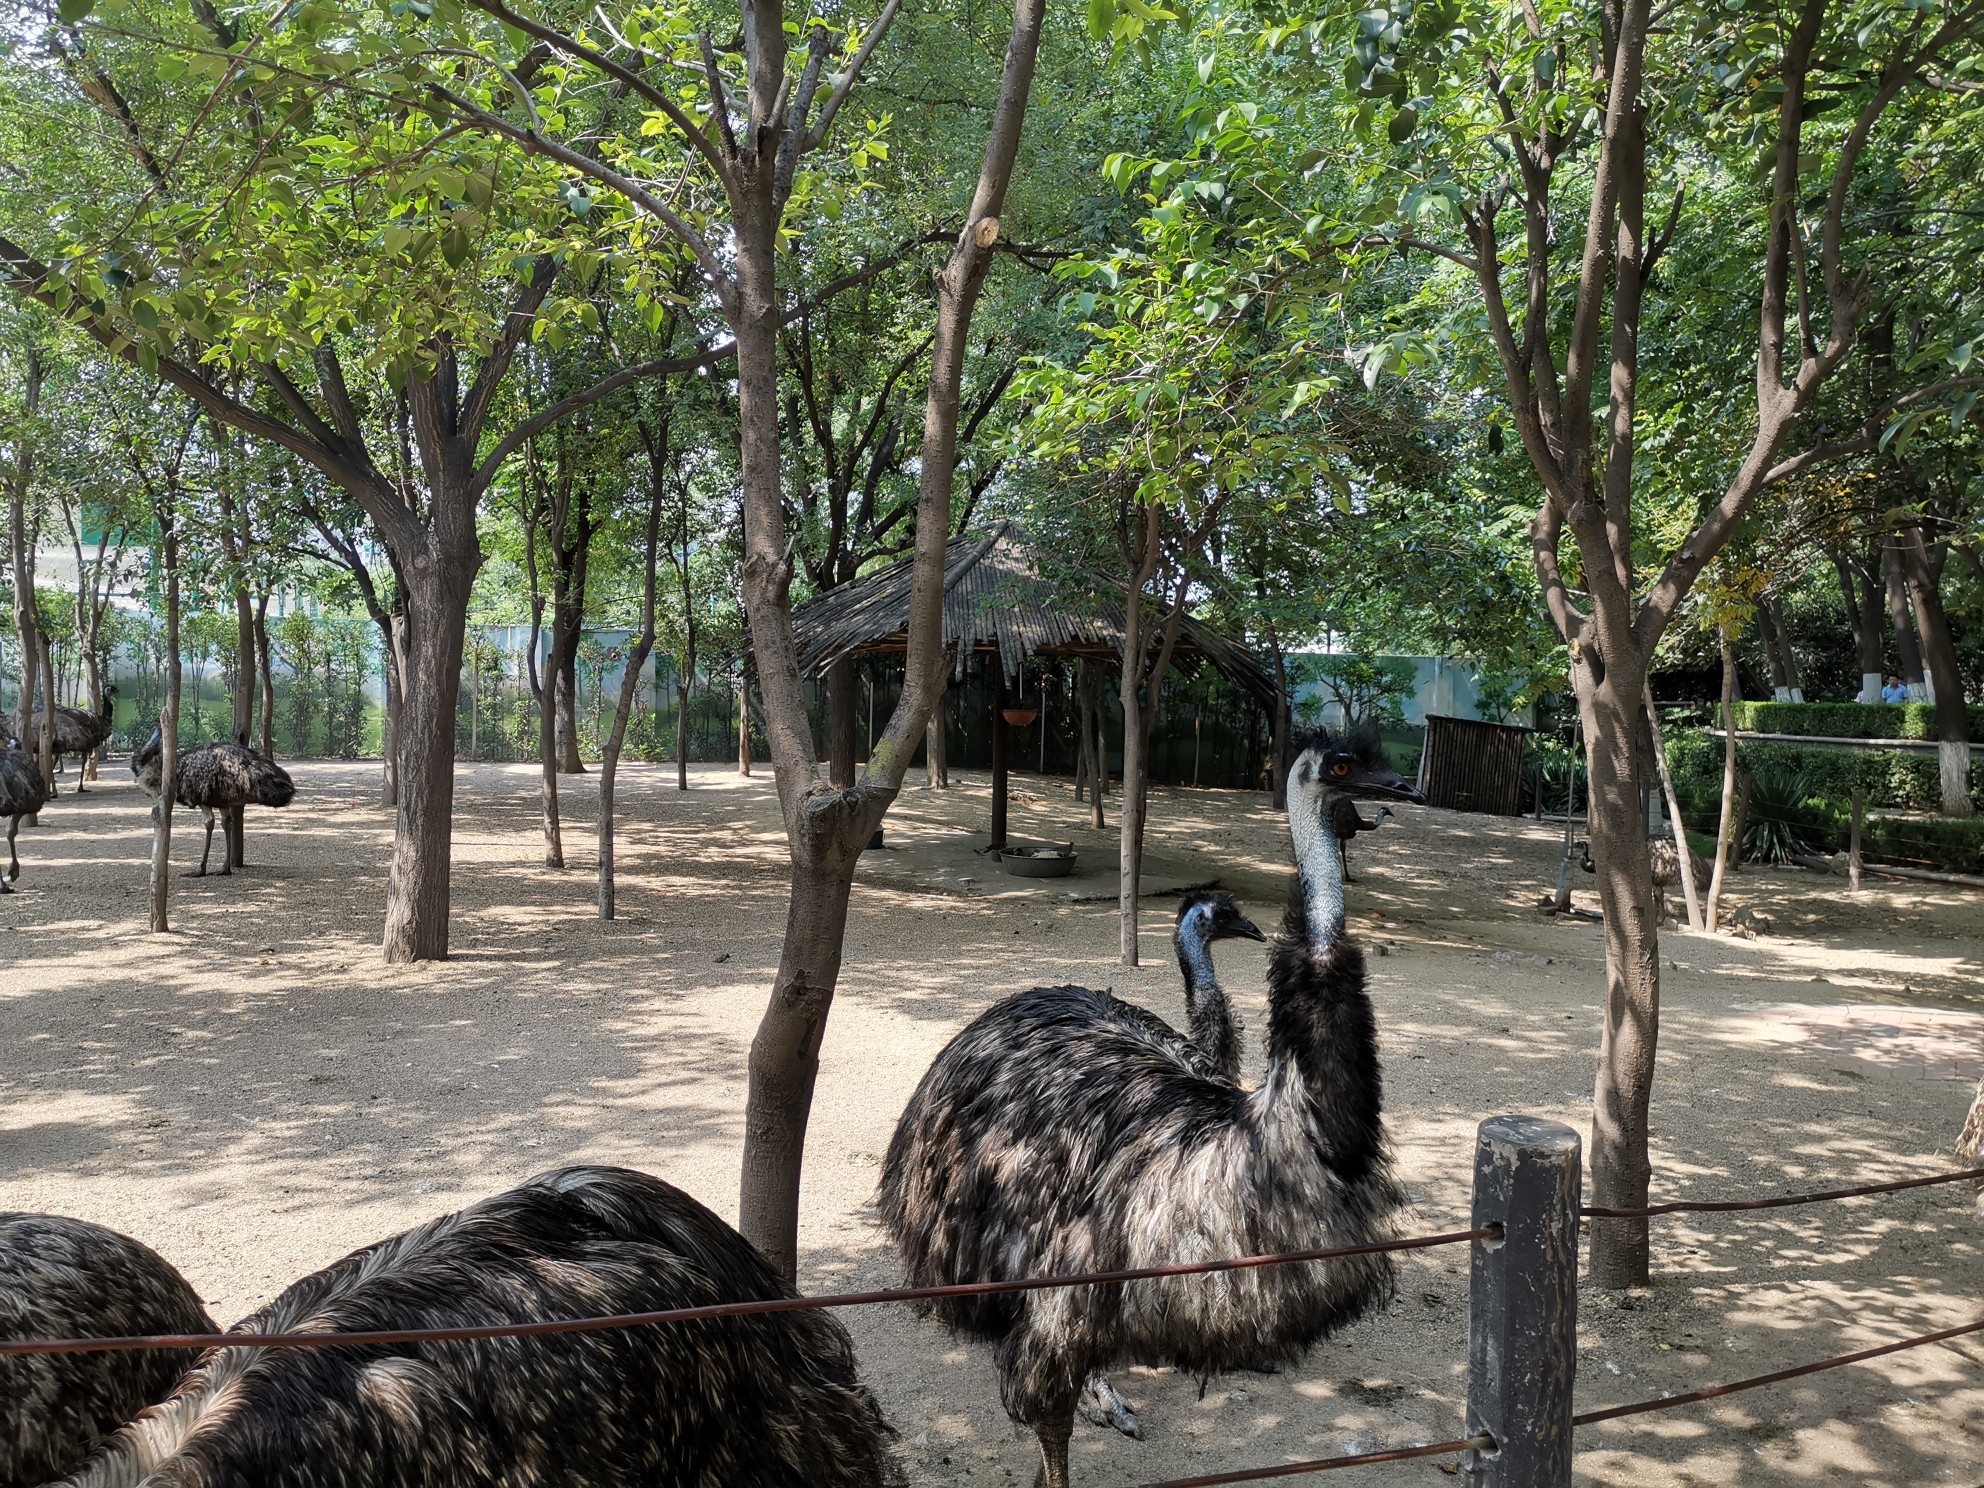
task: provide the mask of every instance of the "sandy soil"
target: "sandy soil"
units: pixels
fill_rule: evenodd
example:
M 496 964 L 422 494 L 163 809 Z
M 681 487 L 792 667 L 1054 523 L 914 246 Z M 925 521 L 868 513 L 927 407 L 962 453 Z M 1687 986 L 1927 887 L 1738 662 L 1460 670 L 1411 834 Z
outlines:
M 635 767 L 622 778 L 621 920 L 592 917 L 591 780 L 567 785 L 572 871 L 538 869 L 531 767 L 468 767 L 457 785 L 454 960 L 415 969 L 383 967 L 376 954 L 391 817 L 375 804 L 377 766 L 302 764 L 295 807 L 251 816 L 246 876 L 176 882 L 172 937 L 142 933 L 147 813 L 116 762 L 86 797 L 63 796 L 23 838 L 20 893 L 0 903 L 0 1207 L 72 1212 L 134 1233 L 180 1265 L 227 1322 L 346 1251 L 552 1166 L 587 1159 L 647 1167 L 734 1216 L 746 1052 L 777 955 L 784 849 L 768 780 L 700 767 L 685 798 L 665 770 Z M 1776 933 L 1750 941 L 1671 934 L 1662 942 L 1665 1014 L 1655 1114 L 1659 1194 L 1733 1197 L 1942 1170 L 1984 1052 L 1984 903 L 1959 891 L 1876 883 L 1855 901 L 1813 874 L 1748 871 L 1737 896 L 1775 917 Z M 1389 1118 L 1420 1231 L 1464 1226 L 1473 1128 L 1484 1115 L 1519 1110 L 1585 1123 L 1603 968 L 1595 926 L 1542 919 L 1532 906 L 1555 877 L 1560 832 L 1551 826 L 1412 810 L 1353 849 L 1353 927 L 1386 954 L 1371 963 L 1387 1064 Z M 909 789 L 888 821 L 893 851 L 864 859 L 811 1135 L 802 1238 L 809 1291 L 889 1285 L 898 1274 L 872 1216 L 878 1160 L 907 1093 L 945 1039 L 997 997 L 1042 980 L 1099 983 L 1182 1018 L 1166 899 L 1149 900 L 1142 969 L 1117 965 L 1113 905 L 1067 894 L 1114 890 L 1101 873 L 1024 893 L 972 866 L 963 833 L 985 819 L 983 778 L 943 795 Z M 1649 1397 L 1972 1320 L 1984 1307 L 1978 1214 L 1967 1190 L 1949 1189 L 1756 1215 L 1658 1221 L 1655 1286 L 1639 1295 L 1583 1297 L 1578 1390 L 1582 1408 Z M 1463 1402 L 1467 1258 L 1455 1248 L 1405 1258 L 1397 1302 L 1283 1374 L 1200 1381 L 1138 1369 L 1117 1377 L 1147 1422 L 1143 1443 L 1078 1426 L 1078 1481 L 1120 1485 L 1456 1435 Z M 1984 1478 L 1984 1339 L 1974 1337 L 1775 1388 L 1580 1433 L 1579 1480 L 1604 1484 L 1977 1483 Z M 989 1356 L 896 1307 L 845 1314 L 918 1484 L 1027 1481 L 1034 1451 L 1004 1420 Z M 1160 881 L 1216 877 L 1270 915 L 1285 884 L 1285 832 L 1257 795 L 1160 791 L 1151 823 Z M 1109 852 L 1061 783 L 1029 781 L 1014 806 L 1014 832 Z M 1258 1070 L 1264 1018 L 1259 947 L 1221 950 Z M 1331 1481 L 1436 1484 L 1441 1465 L 1417 1461 Z

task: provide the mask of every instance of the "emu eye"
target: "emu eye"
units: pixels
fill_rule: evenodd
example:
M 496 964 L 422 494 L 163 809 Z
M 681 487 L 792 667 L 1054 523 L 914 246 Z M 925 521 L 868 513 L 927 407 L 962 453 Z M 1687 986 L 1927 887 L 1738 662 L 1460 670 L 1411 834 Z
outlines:
M 1347 761 L 1339 760 L 1332 763 L 1330 767 L 1330 773 L 1335 777 L 1340 779 L 1348 776 L 1351 772 L 1351 764 Z

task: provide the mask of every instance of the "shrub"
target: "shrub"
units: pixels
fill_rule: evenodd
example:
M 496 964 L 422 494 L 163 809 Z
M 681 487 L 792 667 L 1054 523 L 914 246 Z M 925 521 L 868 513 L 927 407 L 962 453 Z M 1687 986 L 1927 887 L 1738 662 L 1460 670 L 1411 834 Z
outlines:
M 1937 738 L 1936 705 L 1927 703 L 1887 704 L 1742 702 L 1735 706 L 1736 727 L 1741 731 L 1799 735 L 1818 737 L 1927 740 Z M 1984 737 L 1984 707 L 1969 707 L 1972 737 Z
M 1872 817 L 1863 824 L 1862 847 L 1864 855 L 1947 871 L 1971 874 L 1984 873 L 1984 816 L 1965 819 L 1939 818 Z M 1846 830 L 1842 825 L 1838 836 L 1842 846 L 1845 840 Z

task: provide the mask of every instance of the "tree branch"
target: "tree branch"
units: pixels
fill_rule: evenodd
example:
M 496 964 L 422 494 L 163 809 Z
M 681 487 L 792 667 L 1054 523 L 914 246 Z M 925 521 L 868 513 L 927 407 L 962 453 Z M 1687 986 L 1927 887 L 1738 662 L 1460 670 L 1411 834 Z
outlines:
M 900 8 L 901 0 L 889 0 L 871 25 L 847 71 L 837 78 L 821 111 L 818 121 L 807 135 L 801 153 L 817 149 L 824 141 L 835 117 L 853 88 L 873 51 L 892 24 Z

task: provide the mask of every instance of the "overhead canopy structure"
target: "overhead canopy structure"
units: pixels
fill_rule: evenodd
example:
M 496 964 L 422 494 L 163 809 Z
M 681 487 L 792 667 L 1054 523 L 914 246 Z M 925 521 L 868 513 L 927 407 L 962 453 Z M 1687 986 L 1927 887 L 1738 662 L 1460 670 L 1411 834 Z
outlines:
M 1120 657 L 1123 635 L 1122 581 L 1092 570 L 1078 569 L 1064 577 L 1046 573 L 1015 523 L 1000 522 L 983 534 L 962 536 L 946 545 L 944 591 L 944 643 L 961 675 L 967 656 L 998 657 L 1003 676 L 1016 679 L 1026 658 Z M 906 651 L 913 563 L 906 560 L 803 604 L 793 616 L 802 672 L 823 672 L 851 654 Z M 1254 654 L 1243 644 L 1188 615 L 1183 618 L 1174 656 L 1184 670 L 1207 664 L 1271 708 L 1276 685 Z M 1161 633 L 1161 613 L 1145 633 Z
M 1124 632 L 1123 582 L 1087 568 L 1049 573 L 1016 524 L 1002 521 L 984 533 L 955 538 L 946 547 L 942 635 L 956 675 L 962 676 L 969 657 L 980 656 L 1000 679 L 991 722 L 993 765 L 992 841 L 1003 845 L 1007 812 L 1006 725 L 1002 709 L 1005 679 L 1018 678 L 1026 659 L 1120 658 Z M 906 560 L 805 603 L 793 615 L 802 672 L 821 673 L 852 655 L 906 652 L 914 561 Z M 1187 615 L 1182 619 L 1173 661 L 1187 673 L 1208 665 L 1272 709 L 1277 692 L 1270 674 L 1244 644 Z M 1145 628 L 1153 643 L 1162 632 L 1161 610 Z

